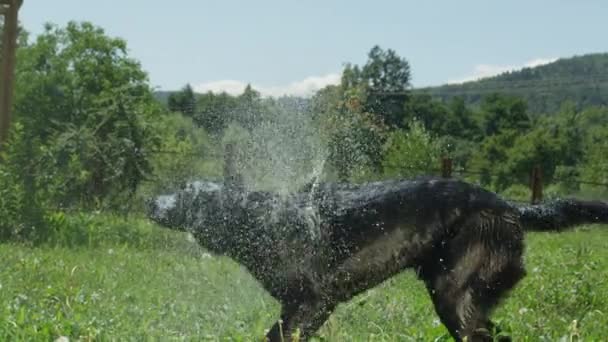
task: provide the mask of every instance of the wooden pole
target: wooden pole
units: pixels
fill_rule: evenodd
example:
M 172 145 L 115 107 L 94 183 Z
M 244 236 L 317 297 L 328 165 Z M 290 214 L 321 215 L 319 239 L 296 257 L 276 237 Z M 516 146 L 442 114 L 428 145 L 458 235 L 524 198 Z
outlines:
M 447 157 L 443 157 L 442 160 L 441 171 L 442 169 L 442 177 L 445 178 L 451 178 L 452 174 L 452 164 L 453 166 L 452 159 L 451 159 Z
M 531 204 L 537 204 L 541 202 L 543 198 L 542 179 L 542 170 L 540 166 L 541 165 L 537 165 L 532 169 L 530 181 L 530 185 L 532 193 L 531 200 Z
M 4 15 L 4 25 L 2 37 L 2 57 L 0 67 L 0 150 L 4 142 L 8 139 L 11 117 L 12 102 L 14 82 L 15 58 L 16 53 L 18 28 L 18 12 L 24 0 L 1 0 L 0 3 L 2 10 L 0 14 Z
M 237 166 L 237 155 L 236 147 L 234 143 L 229 143 L 225 146 L 224 161 L 224 185 L 229 189 L 237 191 L 241 191 L 244 189 L 244 185 L 242 176 L 238 173 Z

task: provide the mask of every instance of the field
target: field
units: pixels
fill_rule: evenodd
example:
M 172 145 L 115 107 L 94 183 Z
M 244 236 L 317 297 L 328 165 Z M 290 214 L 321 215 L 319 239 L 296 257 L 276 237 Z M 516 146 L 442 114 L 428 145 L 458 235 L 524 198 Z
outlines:
M 179 340 L 242 341 L 261 340 L 264 332 L 278 316 L 278 306 L 242 268 L 228 259 L 209 255 L 184 234 L 163 230 L 142 219 L 100 215 L 78 215 L 58 218 L 65 231 L 56 233 L 51 243 L 38 247 L 8 243 L 0 244 L 0 341 L 53 340 L 60 336 L 84 340 Z M 533 233 L 528 235 L 526 260 L 528 275 L 494 315 L 495 321 L 517 341 L 599 341 L 608 339 L 608 229 L 604 227 L 583 228 L 570 232 L 558 234 Z M 321 331 L 319 340 L 330 341 L 450 341 L 445 328 L 439 324 L 423 286 L 410 271 L 399 276 L 339 307 Z

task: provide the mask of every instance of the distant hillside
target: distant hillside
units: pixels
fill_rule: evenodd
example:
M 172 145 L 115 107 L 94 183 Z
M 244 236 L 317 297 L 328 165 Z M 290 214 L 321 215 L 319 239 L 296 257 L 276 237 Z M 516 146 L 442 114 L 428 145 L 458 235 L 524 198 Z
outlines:
M 608 53 L 601 53 L 560 59 L 552 63 L 540 66 L 502 74 L 497 76 L 464 83 L 416 89 L 416 92 L 423 92 L 444 100 L 457 96 L 463 97 L 467 103 L 475 105 L 486 95 L 495 92 L 511 94 L 522 97 L 528 102 L 530 113 L 555 113 L 564 101 L 573 101 L 579 108 L 591 105 L 608 105 Z

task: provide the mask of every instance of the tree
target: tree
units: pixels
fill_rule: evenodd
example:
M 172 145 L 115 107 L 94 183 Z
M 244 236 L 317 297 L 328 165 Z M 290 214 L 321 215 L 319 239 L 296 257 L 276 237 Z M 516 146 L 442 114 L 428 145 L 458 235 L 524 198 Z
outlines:
M 168 106 L 170 111 L 175 112 L 179 112 L 187 116 L 192 117 L 196 110 L 196 101 L 195 96 L 190 84 L 186 84 L 179 92 L 173 93 L 169 96 L 168 101 Z
M 386 51 L 375 45 L 369 52 L 366 64 L 361 69 L 358 65 L 347 64 L 344 68 L 341 80 L 342 100 L 357 99 L 361 107 L 359 111 L 374 114 L 387 125 L 397 127 L 403 127 L 403 105 L 408 98 L 410 83 L 410 70 L 409 63 L 404 59 L 398 56 L 395 51 L 390 49 Z
M 445 135 L 448 127 L 452 131 L 457 131 L 460 127 L 460 122 L 455 122 L 455 120 L 449 120 L 450 116 L 450 110 L 442 103 L 433 99 L 429 94 L 417 94 L 410 97 L 409 101 L 405 104 L 402 127 L 408 127 L 411 122 L 416 121 L 420 122 L 424 127 L 426 129 L 438 135 Z M 450 127 L 452 123 L 454 127 Z
M 385 141 L 387 128 L 380 117 L 374 114 L 363 111 L 366 94 L 364 88 L 357 79 L 359 71 L 354 67 L 346 66 L 342 84 L 335 86 L 329 86 L 319 91 L 313 98 L 311 102 L 312 111 L 311 116 L 316 122 L 327 146 L 329 165 L 339 180 L 346 181 L 351 180 L 352 176 L 357 175 L 364 179 L 368 177 L 362 174 L 377 173 L 381 172 L 382 148 Z M 351 85 L 347 88 L 345 84 Z
M 69 205 L 78 202 L 92 205 L 101 203 L 107 200 L 121 203 L 119 197 L 132 195 L 140 183 L 151 171 L 149 150 L 154 149 L 157 143 L 155 123 L 163 111 L 154 99 L 145 73 L 138 62 L 128 56 L 126 43 L 121 39 L 108 37 L 103 30 L 88 23 L 69 22 L 65 28 L 47 24 L 44 32 L 38 36 L 35 42 L 19 50 L 15 117 L 24 127 L 25 148 L 23 164 L 28 174 L 46 175 L 49 183 L 60 182 L 63 195 L 54 202 Z M 41 183 L 34 186 L 41 192 L 47 184 Z
M 410 67 L 408 62 L 404 59 L 398 56 L 394 50 L 389 49 L 385 51 L 378 46 L 374 46 L 370 51 L 368 55 L 368 60 L 361 70 L 361 77 L 367 89 L 367 97 L 364 110 L 381 116 L 386 124 L 390 126 L 402 127 L 403 121 L 403 106 L 408 97 L 410 85 Z
M 383 161 L 384 175 L 391 177 L 409 177 L 431 173 L 437 166 L 443 151 L 440 141 L 433 138 L 421 122 L 414 120 L 410 125 L 409 130 L 397 130 L 391 133 L 386 145 Z
M 484 98 L 481 107 L 484 135 L 489 136 L 494 135 L 504 130 L 511 130 L 525 131 L 529 129 L 531 125 L 530 119 L 527 113 L 527 106 L 525 101 L 516 97 L 497 94 L 493 94 Z
M 250 84 L 248 84 L 241 95 L 236 98 L 237 104 L 236 110 L 232 114 L 231 120 L 248 129 L 252 129 L 262 122 L 264 114 L 267 110 L 262 103 L 260 93 L 252 88 Z
M 465 100 L 461 97 L 455 97 L 450 101 L 448 106 L 451 114 L 443 127 L 444 134 L 447 135 L 471 141 L 478 141 L 482 138 L 480 129 L 475 119 L 475 114 L 466 104 Z
M 198 126 L 202 127 L 211 134 L 220 134 L 231 122 L 238 105 L 236 98 L 226 93 L 215 94 L 209 91 L 208 93 L 199 95 L 197 99 L 197 110 L 193 117 L 194 121 Z
M 488 174 L 495 174 L 495 179 L 482 178 L 482 184 L 491 184 L 498 190 L 503 190 L 513 183 L 527 184 L 531 170 L 538 165 L 542 168 L 544 181 L 550 184 L 556 177 L 556 173 L 567 178 L 577 174 L 576 168 L 583 158 L 583 135 L 580 131 L 576 112 L 571 112 L 567 110 L 552 117 L 545 117 L 537 120 L 534 124 L 534 128 L 528 131 L 521 131 L 514 129 L 503 129 L 483 141 L 480 151 L 474 157 L 472 163 L 475 169 Z

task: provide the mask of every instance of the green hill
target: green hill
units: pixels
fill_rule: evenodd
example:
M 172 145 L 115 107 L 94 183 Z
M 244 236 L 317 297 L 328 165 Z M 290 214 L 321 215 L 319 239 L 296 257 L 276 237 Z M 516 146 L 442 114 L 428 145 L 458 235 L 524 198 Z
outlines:
M 522 97 L 527 101 L 531 113 L 551 113 L 556 112 L 564 101 L 572 101 L 578 108 L 593 105 L 608 105 L 608 53 L 599 53 L 560 59 L 555 62 L 535 67 L 504 73 L 500 75 L 464 83 L 416 89 L 416 92 L 428 93 L 434 97 L 447 100 L 457 96 L 463 97 L 467 103 L 475 105 L 486 95 L 492 93 L 503 93 L 515 95 Z

